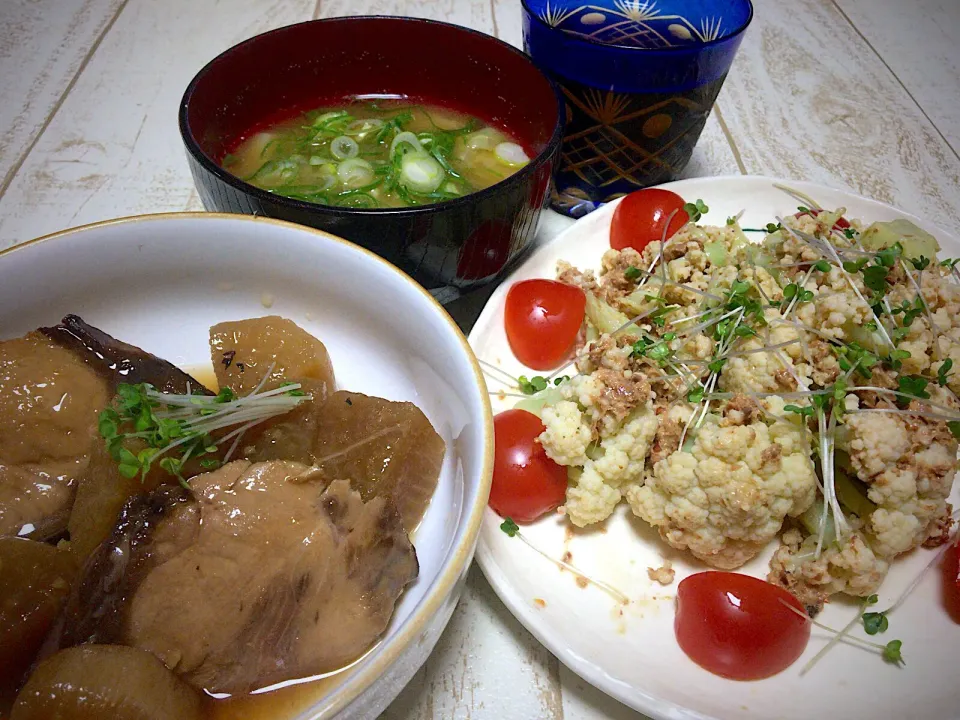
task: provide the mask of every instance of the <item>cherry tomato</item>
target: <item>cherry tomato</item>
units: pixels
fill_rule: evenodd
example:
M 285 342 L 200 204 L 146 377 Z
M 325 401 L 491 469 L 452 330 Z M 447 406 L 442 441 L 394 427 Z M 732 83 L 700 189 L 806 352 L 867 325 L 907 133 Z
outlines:
M 840 216 L 834 224 L 834 228 L 841 231 L 850 227 L 850 223 L 844 218 Z M 812 209 L 807 212 L 809 213 L 799 212 L 793 216 L 798 218 L 805 214 L 809 214 L 817 217 L 821 211 L 820 209 Z
M 943 560 L 943 598 L 947 609 L 954 621 L 960 623 L 960 540 L 954 542 L 946 551 Z
M 676 210 L 667 232 L 668 239 L 688 222 L 690 216 L 683 210 L 684 200 L 679 195 L 663 189 L 647 188 L 630 193 L 620 202 L 615 211 L 611 222 L 610 243 L 611 248 L 621 250 L 629 246 L 641 252 L 649 243 L 662 240 L 667 218 Z
M 535 415 L 524 410 L 514 409 L 497 414 L 494 419 L 495 443 L 493 481 L 489 501 L 490 506 L 502 517 L 509 517 L 519 523 L 528 523 L 555 509 L 564 501 L 567 485 L 567 471 L 548 457 L 540 444 L 536 439 L 545 429 L 541 420 Z
M 804 614 L 802 604 L 786 590 L 759 579 L 736 573 L 710 571 L 695 574 L 684 579 L 678 586 L 675 631 L 679 645 L 693 661 L 712 673 L 735 680 L 753 680 L 767 677 L 786 669 L 801 655 L 810 637 L 811 623 L 784 606 L 781 599 Z
M 559 366 L 570 354 L 582 324 L 585 310 L 585 296 L 582 290 L 576 287 L 555 281 L 543 279 L 534 279 L 519 282 L 512 286 L 507 294 L 505 305 L 505 328 L 508 341 L 515 356 L 527 367 L 538 370 L 550 370 Z

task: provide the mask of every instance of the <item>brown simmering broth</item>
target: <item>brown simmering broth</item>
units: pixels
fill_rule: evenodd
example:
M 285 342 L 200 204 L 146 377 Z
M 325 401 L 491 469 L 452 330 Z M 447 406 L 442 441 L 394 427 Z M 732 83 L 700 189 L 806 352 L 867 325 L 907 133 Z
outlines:
M 351 665 L 341 671 L 324 676 L 295 682 L 267 691 L 249 695 L 218 698 L 207 698 L 205 705 L 205 717 L 211 720 L 276 720 L 295 716 L 303 712 L 348 680 L 355 673 L 356 665 Z

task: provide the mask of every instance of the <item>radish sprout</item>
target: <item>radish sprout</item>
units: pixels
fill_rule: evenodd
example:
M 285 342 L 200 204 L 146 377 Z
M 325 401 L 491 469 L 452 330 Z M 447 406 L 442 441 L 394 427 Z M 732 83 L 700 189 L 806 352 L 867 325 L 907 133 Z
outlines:
M 572 565 L 563 560 L 557 560 L 535 545 L 522 533 L 516 523 L 509 516 L 500 524 L 500 529 L 510 537 L 518 537 L 529 547 L 549 561 L 570 572 L 587 582 L 594 585 L 605 592 L 623 605 L 627 605 L 631 602 L 628 596 L 611 585 L 605 582 L 590 577 Z

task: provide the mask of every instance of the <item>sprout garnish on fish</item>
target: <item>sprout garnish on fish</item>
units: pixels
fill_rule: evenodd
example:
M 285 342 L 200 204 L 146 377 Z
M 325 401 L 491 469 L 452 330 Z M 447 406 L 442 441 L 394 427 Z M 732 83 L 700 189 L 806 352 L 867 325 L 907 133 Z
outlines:
M 258 386 L 248 395 L 239 397 L 227 386 L 214 395 L 162 393 L 149 383 L 119 384 L 113 406 L 100 412 L 99 431 L 106 443 L 109 454 L 118 463 L 119 471 L 124 477 L 147 476 L 155 462 L 189 490 L 189 485 L 181 472 L 189 459 L 197 458 L 203 471 L 215 469 L 230 459 L 245 431 L 266 420 L 286 413 L 313 397 L 303 392 L 299 383 L 286 382 L 271 390 L 261 391 L 273 369 L 272 365 Z M 223 443 L 233 441 L 221 459 L 216 456 Z M 235 428 L 222 436 L 213 434 L 227 428 Z M 129 448 L 131 444 L 143 446 L 136 452 Z

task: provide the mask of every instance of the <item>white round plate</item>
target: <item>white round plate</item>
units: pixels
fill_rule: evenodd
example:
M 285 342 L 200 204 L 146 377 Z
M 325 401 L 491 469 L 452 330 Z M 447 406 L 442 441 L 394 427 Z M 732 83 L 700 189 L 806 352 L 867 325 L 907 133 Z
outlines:
M 594 585 L 580 586 L 573 575 L 499 529 L 501 518 L 487 508 L 476 557 L 492 586 L 516 617 L 569 668 L 603 691 L 651 717 L 664 720 L 766 718 L 785 720 L 887 718 L 943 719 L 960 717 L 960 686 L 955 679 L 960 656 L 960 629 L 942 608 L 940 572 L 930 572 L 901 608 L 891 614 L 889 630 L 875 640 L 902 639 L 906 666 L 900 669 L 884 662 L 880 656 L 841 643 L 803 677 L 799 668 L 823 646 L 829 634 L 815 628 L 803 657 L 785 672 L 760 682 L 735 682 L 710 674 L 689 660 L 677 645 L 673 630 L 676 582 L 706 567 L 663 543 L 654 529 L 632 516 L 623 502 L 606 524 L 578 531 L 558 516 L 550 516 L 521 530 L 536 547 L 558 560 L 568 551 L 570 563 L 588 576 L 611 584 L 632 599 L 625 607 Z M 663 186 L 691 201 L 701 197 L 710 209 L 701 222 L 720 225 L 744 208 L 743 227 L 758 227 L 797 210 L 797 201 L 772 186 L 779 181 L 805 192 L 824 207 L 847 207 L 847 216 L 869 221 L 906 218 L 935 234 L 943 249 L 941 257 L 960 255 L 960 241 L 929 223 L 880 203 L 814 184 L 755 177 L 688 179 Z M 478 356 L 513 375 L 534 374 L 512 357 L 503 328 L 503 303 L 511 283 L 535 277 L 554 278 L 556 261 L 562 258 L 581 268 L 597 268 L 606 248 L 614 202 L 583 218 L 531 256 L 492 296 L 468 338 Z M 879 608 L 887 607 L 928 562 L 935 551 L 919 550 L 895 563 L 880 593 Z M 833 628 L 843 627 L 856 612 L 854 603 L 836 600 L 817 619 Z M 669 558 L 677 572 L 675 583 L 665 588 L 649 580 L 646 568 L 659 566 Z M 765 578 L 772 547 L 739 571 Z M 517 400 L 491 395 L 495 413 L 510 408 Z M 486 381 L 491 392 L 503 388 L 488 372 Z M 952 496 L 955 507 L 960 493 L 958 482 Z
M 320 719 L 375 717 L 401 690 L 428 656 L 454 609 L 470 563 L 489 490 L 492 450 L 490 411 L 476 362 L 460 330 L 428 293 L 398 269 L 372 253 L 329 234 L 276 220 L 209 213 L 185 213 L 121 219 L 67 231 L 0 252 L 0 338 L 16 337 L 38 327 L 54 325 L 71 312 L 107 332 L 194 372 L 206 365 L 211 376 L 208 327 L 220 322 L 275 314 L 290 319 L 322 341 L 330 353 L 338 388 L 417 404 L 446 442 L 446 455 L 432 501 L 413 537 L 419 563 L 419 578 L 405 590 L 382 640 L 357 663 L 323 681 L 244 698 L 244 704 L 217 717 Z

